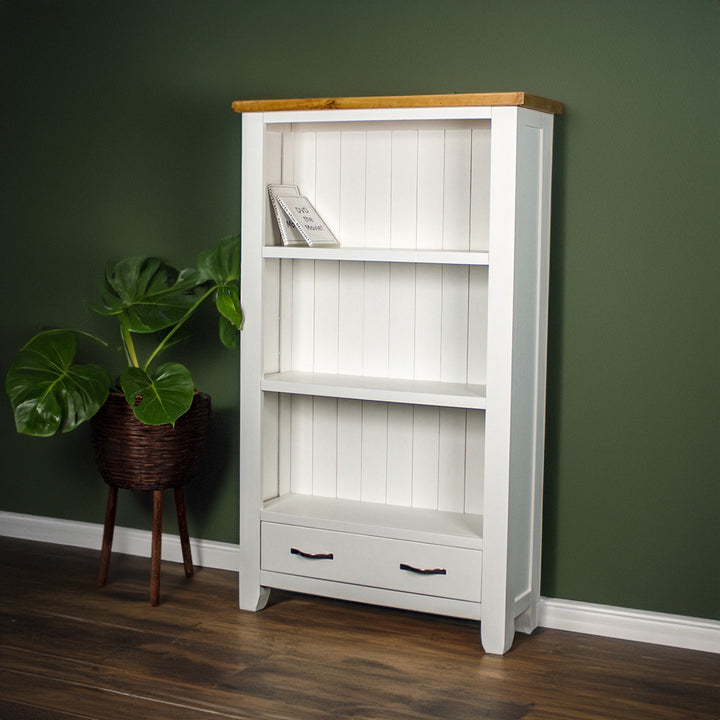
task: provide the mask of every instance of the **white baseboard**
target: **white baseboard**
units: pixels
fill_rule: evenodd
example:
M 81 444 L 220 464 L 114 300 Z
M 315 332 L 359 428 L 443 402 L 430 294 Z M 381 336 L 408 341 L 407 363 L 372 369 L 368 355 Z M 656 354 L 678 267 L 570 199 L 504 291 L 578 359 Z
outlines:
M 539 610 L 539 623 L 542 627 L 708 652 L 720 653 L 720 621 L 711 620 L 542 597 Z M 17 538 L 99 550 L 102 542 L 102 525 L 0 511 L 0 535 Z M 238 572 L 238 545 L 191 538 L 193 560 L 196 565 Z M 142 557 L 150 557 L 151 534 L 147 531 L 116 527 L 112 551 Z M 182 554 L 178 536 L 163 534 L 163 559 L 182 563 Z
M 720 621 L 631 609 L 573 601 L 562 600 L 542 597 L 539 611 L 539 624 L 544 627 L 601 636 L 715 653 L 720 653 Z
M 12 513 L 0 511 L 0 535 L 10 537 L 91 549 L 100 551 L 104 526 L 98 524 Z M 193 563 L 198 566 L 227 570 L 238 572 L 239 567 L 239 548 L 235 544 L 190 538 Z M 114 531 L 113 552 L 143 557 L 150 557 L 151 545 L 151 532 L 117 526 Z M 182 562 L 182 554 L 179 536 L 163 533 L 162 540 L 162 559 L 174 562 Z

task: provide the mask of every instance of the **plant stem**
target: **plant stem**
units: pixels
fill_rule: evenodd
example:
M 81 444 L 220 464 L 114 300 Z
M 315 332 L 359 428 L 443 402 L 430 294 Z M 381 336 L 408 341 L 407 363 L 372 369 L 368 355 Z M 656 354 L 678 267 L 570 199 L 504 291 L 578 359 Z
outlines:
M 211 288 L 188 310 L 180 321 L 176 323 L 172 329 L 167 334 L 158 345 L 149 357 L 143 368 L 147 372 L 148 368 L 157 355 L 164 349 L 173 336 L 192 315 L 197 309 L 213 292 L 217 291 L 217 284 Z
M 139 367 L 139 363 L 137 357 L 131 332 L 127 326 L 123 323 L 121 323 L 121 336 L 128 363 L 135 367 Z

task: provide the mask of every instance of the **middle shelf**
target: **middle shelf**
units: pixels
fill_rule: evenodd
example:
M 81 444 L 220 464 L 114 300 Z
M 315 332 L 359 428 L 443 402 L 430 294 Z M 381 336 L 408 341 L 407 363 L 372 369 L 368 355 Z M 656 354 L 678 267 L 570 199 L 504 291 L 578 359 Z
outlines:
M 430 249 L 424 250 L 396 248 L 350 247 L 290 247 L 289 246 L 263 246 L 262 255 L 265 259 L 286 259 L 373 262 L 386 262 L 451 265 L 485 266 L 489 265 L 489 253 L 484 251 L 438 250 Z
M 263 378 L 261 387 L 263 391 L 271 392 L 362 400 L 473 409 L 486 409 L 486 389 L 484 385 L 364 376 L 342 374 L 288 371 L 269 374 Z

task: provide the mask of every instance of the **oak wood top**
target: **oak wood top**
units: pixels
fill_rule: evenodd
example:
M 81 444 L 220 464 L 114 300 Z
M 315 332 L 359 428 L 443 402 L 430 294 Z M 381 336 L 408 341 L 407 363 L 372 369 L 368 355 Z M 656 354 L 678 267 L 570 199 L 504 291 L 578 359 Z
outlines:
M 238 113 L 276 111 L 336 109 L 364 109 L 387 108 L 487 106 L 516 106 L 529 108 L 555 114 L 562 114 L 564 105 L 560 102 L 523 92 L 503 92 L 499 93 L 470 93 L 419 95 L 316 98 L 245 100 L 232 102 L 232 110 Z

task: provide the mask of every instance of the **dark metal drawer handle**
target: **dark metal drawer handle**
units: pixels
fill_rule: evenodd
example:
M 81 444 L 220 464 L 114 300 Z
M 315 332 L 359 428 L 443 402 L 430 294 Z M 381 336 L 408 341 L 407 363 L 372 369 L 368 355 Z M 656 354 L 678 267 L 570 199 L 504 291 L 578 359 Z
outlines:
M 333 559 L 333 553 L 319 553 L 313 554 L 304 552 L 296 548 L 291 548 L 291 554 L 298 555 L 305 558 L 310 559 Z
M 404 563 L 400 563 L 400 569 L 408 571 L 419 574 L 428 575 L 446 575 L 447 573 L 446 568 L 424 569 L 420 569 Z

